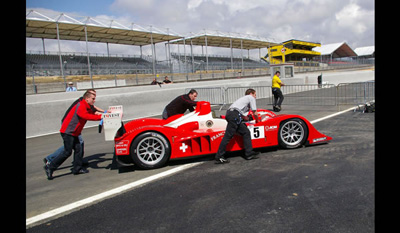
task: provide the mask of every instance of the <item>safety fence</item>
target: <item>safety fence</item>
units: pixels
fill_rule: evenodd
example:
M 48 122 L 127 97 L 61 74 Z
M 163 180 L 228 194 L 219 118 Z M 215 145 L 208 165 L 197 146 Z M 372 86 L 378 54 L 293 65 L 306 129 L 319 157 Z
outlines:
M 345 83 L 341 83 L 337 85 L 330 84 L 318 85 L 287 85 L 280 87 L 284 97 L 283 105 L 321 106 L 355 105 L 364 104 L 375 99 L 375 81 L 367 81 L 369 82 Z M 257 99 L 266 99 L 266 103 L 272 105 L 273 101 L 272 89 L 271 86 L 250 86 L 246 87 L 226 87 L 204 88 L 194 88 L 198 93 L 197 101 L 207 101 L 214 105 L 220 105 L 220 109 L 221 109 L 232 103 L 239 98 L 245 95 L 245 91 L 250 88 L 256 89 Z M 188 93 L 190 89 L 189 88 L 184 91 Z
M 344 105 L 355 104 L 361 104 L 375 100 L 375 82 L 373 81 L 367 81 L 369 82 L 347 83 L 341 83 L 337 85 L 337 103 L 340 104 Z

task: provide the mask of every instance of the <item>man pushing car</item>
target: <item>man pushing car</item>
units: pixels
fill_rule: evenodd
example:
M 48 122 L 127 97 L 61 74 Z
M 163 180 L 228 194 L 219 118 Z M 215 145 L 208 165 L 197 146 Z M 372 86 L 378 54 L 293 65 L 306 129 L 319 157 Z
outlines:
M 194 111 L 194 107 L 197 105 L 197 101 L 194 100 L 196 99 L 198 94 L 196 90 L 195 89 L 191 89 L 188 94 L 181 95 L 177 97 L 168 104 L 164 109 L 162 115 L 163 119 L 166 119 L 172 116 L 185 113 L 186 109 L 192 112 Z
M 72 172 L 75 175 L 88 173 L 88 170 L 82 166 L 82 152 L 80 142 L 78 136 L 80 135 L 83 128 L 88 120 L 97 121 L 101 120 L 101 115 L 95 114 L 91 108 L 95 103 L 96 95 L 90 92 L 86 92 L 82 100 L 69 110 L 63 122 L 60 130 L 61 136 L 64 142 L 64 150 L 60 156 L 58 156 L 52 161 L 48 164 L 45 165 L 45 169 L 48 179 L 53 179 L 52 175 L 55 170 L 72 154 L 72 150 L 74 150 L 74 156 Z
M 248 120 L 248 113 L 250 109 L 253 111 L 256 122 L 259 122 L 257 111 L 256 102 L 256 91 L 253 89 L 247 89 L 244 96 L 235 101 L 229 108 L 226 113 L 226 118 L 225 118 L 228 123 L 226 127 L 225 133 L 218 150 L 215 156 L 216 164 L 220 164 L 229 163 L 229 160 L 225 158 L 226 148 L 228 144 L 233 137 L 236 132 L 240 134 L 243 138 L 243 143 L 245 150 L 244 158 L 247 160 L 257 159 L 260 152 L 255 152 L 253 150 L 250 132 L 243 120 Z

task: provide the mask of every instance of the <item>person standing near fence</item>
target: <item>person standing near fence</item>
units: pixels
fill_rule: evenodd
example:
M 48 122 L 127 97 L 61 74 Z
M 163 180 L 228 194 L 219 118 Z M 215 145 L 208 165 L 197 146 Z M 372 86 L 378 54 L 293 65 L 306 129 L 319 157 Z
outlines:
M 76 87 L 73 86 L 73 82 L 69 82 L 68 85 L 67 89 L 66 87 L 66 92 L 76 92 L 77 91 Z
M 280 79 L 280 71 L 276 71 L 275 74 L 272 79 L 272 92 L 274 96 L 273 109 L 276 113 L 277 112 L 281 111 L 281 105 L 284 99 L 284 97 L 280 88 L 285 85 Z

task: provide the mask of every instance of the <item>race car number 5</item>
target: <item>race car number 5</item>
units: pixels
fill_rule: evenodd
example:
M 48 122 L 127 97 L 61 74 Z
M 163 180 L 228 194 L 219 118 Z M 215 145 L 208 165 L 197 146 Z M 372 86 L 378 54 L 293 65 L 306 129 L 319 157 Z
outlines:
M 249 127 L 248 125 L 249 132 L 250 130 L 251 138 L 252 139 L 256 139 L 265 138 L 265 135 L 263 127 L 255 127 L 250 125 Z

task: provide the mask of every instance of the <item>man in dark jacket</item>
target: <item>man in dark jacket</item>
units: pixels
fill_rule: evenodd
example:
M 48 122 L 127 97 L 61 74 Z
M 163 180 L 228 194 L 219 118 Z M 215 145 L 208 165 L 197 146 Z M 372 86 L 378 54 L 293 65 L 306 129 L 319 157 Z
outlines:
M 74 150 L 74 155 L 73 166 L 72 171 L 74 175 L 89 173 L 86 169 L 82 167 L 82 158 L 81 154 L 82 152 L 80 142 L 78 137 L 87 121 L 88 120 L 92 120 L 94 121 L 101 120 L 101 115 L 95 115 L 91 107 L 94 105 L 96 96 L 91 93 L 85 93 L 82 100 L 72 107 L 67 114 L 64 119 L 61 127 L 60 132 L 64 142 L 64 150 L 62 155 L 58 156 L 45 167 L 46 172 L 48 179 L 52 179 L 52 175 L 55 170 L 72 154 L 72 150 Z
M 185 94 L 177 97 L 166 106 L 162 114 L 163 119 L 167 119 L 169 117 L 179 114 L 183 114 L 187 110 L 191 111 L 190 112 L 194 111 L 194 107 L 197 105 L 197 101 L 194 100 L 196 99 L 198 94 L 196 90 L 192 89 L 191 89 L 188 94 Z

